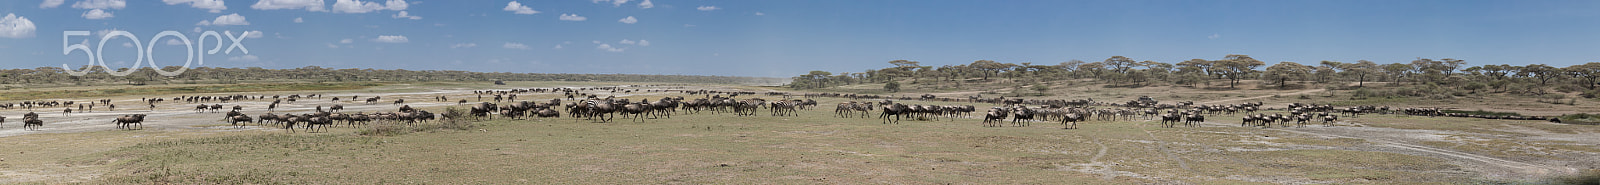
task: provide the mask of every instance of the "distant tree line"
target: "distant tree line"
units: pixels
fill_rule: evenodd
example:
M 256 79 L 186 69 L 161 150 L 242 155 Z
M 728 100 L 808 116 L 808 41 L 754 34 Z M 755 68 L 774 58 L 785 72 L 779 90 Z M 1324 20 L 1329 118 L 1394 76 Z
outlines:
M 83 67 L 78 70 L 87 69 L 91 72 L 83 76 L 72 76 L 59 67 L 42 67 L 31 69 L 0 69 L 0 84 L 136 84 L 159 83 L 227 83 L 293 80 L 298 81 L 329 82 L 378 81 L 424 82 L 431 81 L 491 81 L 495 80 L 514 81 L 608 81 L 641 82 L 702 83 L 738 84 L 782 84 L 788 79 L 728 76 L 672 75 L 613 74 L 573 74 L 478 72 L 446 70 L 364 69 L 335 69 L 316 66 L 309 66 L 293 69 L 267 69 L 258 67 L 240 68 L 219 68 L 205 67 L 191 68 L 176 76 L 162 76 L 148 66 L 127 76 L 112 76 L 99 67 Z M 175 66 L 163 67 L 167 71 L 175 71 L 181 67 Z M 127 71 L 125 67 L 117 71 Z
M 1293 62 L 1281 62 L 1271 65 L 1248 56 L 1234 54 L 1214 60 L 1194 59 L 1173 63 L 1135 60 L 1124 56 L 1114 56 L 1096 63 L 1074 60 L 1052 65 L 1044 65 L 1025 62 L 1016 64 L 980 59 L 969 64 L 933 66 L 925 66 L 916 61 L 900 60 L 888 61 L 891 67 L 854 72 L 831 73 L 826 71 L 814 71 L 794 77 L 789 87 L 799 89 L 825 88 L 844 85 L 869 83 L 905 82 L 912 85 L 953 84 L 980 82 L 995 82 L 994 78 L 1005 78 L 998 83 L 1030 84 L 1045 81 L 1091 79 L 1116 87 L 1130 87 L 1160 85 L 1169 85 L 1193 87 L 1210 86 L 1212 82 L 1220 82 L 1219 87 L 1235 88 L 1241 80 L 1261 80 L 1263 84 L 1283 88 L 1297 82 L 1321 83 L 1342 86 L 1353 83 L 1352 88 L 1358 89 L 1372 82 L 1383 82 L 1394 85 L 1412 85 L 1474 93 L 1482 92 L 1545 95 L 1550 89 L 1565 92 L 1584 92 L 1583 96 L 1593 97 L 1600 77 L 1600 63 L 1594 62 L 1564 67 L 1554 67 L 1543 64 L 1532 64 L 1521 66 L 1502 64 L 1470 66 L 1463 60 L 1447 58 L 1441 59 L 1419 58 L 1413 61 L 1384 64 L 1363 60 L 1352 62 L 1323 61 L 1310 65 Z M 1407 93 L 1420 95 L 1425 93 Z

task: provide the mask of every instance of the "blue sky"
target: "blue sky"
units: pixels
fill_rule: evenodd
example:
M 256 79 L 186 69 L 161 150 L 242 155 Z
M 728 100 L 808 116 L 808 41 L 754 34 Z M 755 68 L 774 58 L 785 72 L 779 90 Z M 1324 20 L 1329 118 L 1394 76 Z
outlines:
M 920 61 L 924 65 L 966 64 L 979 59 L 1013 63 L 1054 64 L 1071 60 L 1100 61 L 1115 55 L 1172 63 L 1195 58 L 1218 59 L 1227 54 L 1246 54 L 1269 63 L 1370 60 L 1381 63 L 1407 62 L 1419 57 L 1464 59 L 1471 65 L 1544 63 L 1560 67 L 1600 60 L 1600 1 L 1055 1 L 913 1 L 887 0 L 745 1 L 651 0 L 647 9 L 643 1 L 585 0 L 451 0 L 407 1 L 393 0 L 58 0 L 0 0 L 0 14 L 15 15 L 0 22 L 0 69 L 87 64 L 84 52 L 60 54 L 66 44 L 85 44 L 103 54 L 106 65 L 128 67 L 137 59 L 136 48 L 123 46 L 131 40 L 118 37 L 107 42 L 103 52 L 97 49 L 103 31 L 124 30 L 140 38 L 140 45 L 155 47 L 152 56 L 160 65 L 181 65 L 186 53 L 182 42 L 148 41 L 162 31 L 177 31 L 197 43 L 202 31 L 233 32 L 260 31 L 242 42 L 249 52 L 205 54 L 206 64 L 190 66 L 291 68 L 313 65 L 324 67 L 505 72 L 670 74 L 788 77 L 814 70 L 853 72 L 890 66 L 885 62 L 900 59 Z M 63 31 L 90 31 L 93 35 L 62 41 Z M 224 35 L 222 45 L 232 44 Z

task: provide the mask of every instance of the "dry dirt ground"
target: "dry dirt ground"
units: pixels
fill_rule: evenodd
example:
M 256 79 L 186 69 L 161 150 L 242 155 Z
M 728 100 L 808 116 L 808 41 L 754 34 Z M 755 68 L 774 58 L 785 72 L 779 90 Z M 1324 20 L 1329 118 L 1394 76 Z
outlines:
M 873 119 L 830 119 L 832 104 L 849 100 L 823 98 L 817 110 L 803 111 L 802 118 L 756 117 L 724 122 L 728 115 L 698 114 L 656 124 L 620 124 L 598 128 L 557 124 L 531 132 L 562 129 L 580 133 L 609 132 L 618 137 L 593 136 L 596 143 L 545 143 L 526 146 L 531 152 L 565 154 L 579 158 L 540 159 L 563 173 L 585 172 L 610 175 L 564 177 L 590 180 L 542 179 L 549 182 L 672 183 L 697 182 L 948 183 L 982 183 L 987 182 L 1038 183 L 1065 180 L 1101 184 L 1148 183 L 1204 184 L 1275 183 L 1279 184 L 1536 182 L 1542 179 L 1600 168 L 1600 127 L 1539 122 L 1381 115 L 1346 118 L 1330 128 L 1313 123 L 1305 127 L 1250 128 L 1237 125 L 1238 115 L 1216 115 L 1198 127 L 1161 128 L 1147 119 L 1085 123 L 1077 130 L 1061 130 L 1058 124 L 1036 123 L 1029 127 L 982 128 L 971 118 L 941 121 L 909 121 L 904 125 L 880 125 Z M 36 110 L 47 123 L 41 131 L 21 131 L 20 115 L 28 110 L 0 110 L 9 118 L 0 132 L 0 183 L 41 183 L 96 182 L 126 171 L 113 160 L 104 164 L 85 164 L 71 160 L 139 144 L 230 136 L 283 135 L 285 130 L 252 126 L 241 129 L 225 125 L 221 113 L 197 113 L 192 109 L 197 103 L 174 103 L 170 100 L 156 109 L 119 107 L 118 111 L 75 112 L 69 117 L 50 107 Z M 326 94 L 325 99 L 309 99 L 279 106 L 277 113 L 305 113 L 317 106 L 345 105 L 345 112 L 394 111 L 393 99 L 404 98 L 412 107 L 439 108 L 464 98 L 477 103 L 470 91 L 501 87 L 398 87 L 376 90 L 324 92 L 276 92 L 263 94 Z M 647 158 L 638 160 L 700 164 L 708 156 L 766 155 L 770 157 L 728 162 L 745 169 L 751 166 L 794 166 L 802 169 L 720 172 L 710 175 L 678 165 L 643 164 L 625 159 L 644 150 L 665 147 L 675 153 L 659 153 L 667 158 Z M 1204 102 L 1240 102 L 1322 92 L 1318 90 L 1272 91 Z M 109 120 L 124 114 L 149 114 L 144 130 L 116 130 Z M 663 129 L 687 126 L 708 129 L 707 123 L 739 128 L 734 132 L 717 134 Z M 691 141 L 696 145 L 633 145 L 641 137 Z M 220 105 L 244 105 L 246 115 L 263 114 L 267 101 L 244 101 Z M 295 136 L 366 137 L 349 136 L 353 129 L 338 129 L 325 133 L 302 133 Z M 120 105 L 140 105 L 137 97 L 76 98 L 78 102 L 112 98 Z M 384 96 L 384 100 L 372 106 L 344 99 L 353 96 Z M 773 176 L 799 180 L 766 182 L 733 180 L 753 176 Z M 580 84 L 522 84 L 517 88 L 588 87 Z M 618 93 L 622 97 L 693 96 L 667 93 Z M 570 147 L 586 148 L 587 154 L 545 150 Z M 484 137 L 527 137 L 532 141 L 537 133 L 480 136 Z M 693 88 L 765 90 L 745 87 L 701 86 Z M 664 173 L 688 176 L 669 179 L 647 175 Z M 810 159 L 790 157 L 819 152 L 827 154 Z M 517 130 L 527 126 L 511 125 L 486 129 Z M 449 102 L 434 102 L 431 96 L 449 96 Z M 480 183 L 484 181 L 446 180 L 441 183 Z M 389 139 L 436 137 L 414 134 Z M 491 182 L 514 183 L 528 180 L 515 178 Z M 965 104 L 961 103 L 907 101 L 920 104 Z M 767 122 L 797 124 L 781 126 L 761 126 Z M 547 99 L 551 96 L 527 96 L 521 100 Z M 441 174 L 496 172 L 468 170 Z M 1047 177 L 1040 181 L 1003 179 Z M 1090 92 L 1085 95 L 1111 94 L 1120 92 Z M 482 145 L 462 140 L 461 146 Z M 903 127 L 903 132 L 879 127 Z M 747 148 L 748 153 L 727 148 Z M 329 102 L 333 96 L 346 100 Z M 909 160 L 884 159 L 895 156 Z M 734 138 L 715 141 L 710 138 Z

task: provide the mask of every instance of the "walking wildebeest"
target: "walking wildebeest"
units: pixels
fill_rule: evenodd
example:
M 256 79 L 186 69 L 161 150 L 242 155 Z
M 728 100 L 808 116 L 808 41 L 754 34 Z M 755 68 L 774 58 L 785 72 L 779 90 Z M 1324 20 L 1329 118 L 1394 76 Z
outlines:
M 134 114 L 132 115 L 125 115 L 121 117 L 114 119 L 113 122 L 117 125 L 119 129 L 134 129 L 135 124 L 140 126 L 138 127 L 142 127 L 142 122 L 145 116 L 144 114 Z
M 241 122 L 245 123 L 249 123 L 253 121 L 250 117 L 243 115 L 238 115 L 236 116 L 232 116 L 231 119 L 231 124 L 235 126 L 237 127 L 235 128 L 242 128 L 247 125 L 241 124 Z

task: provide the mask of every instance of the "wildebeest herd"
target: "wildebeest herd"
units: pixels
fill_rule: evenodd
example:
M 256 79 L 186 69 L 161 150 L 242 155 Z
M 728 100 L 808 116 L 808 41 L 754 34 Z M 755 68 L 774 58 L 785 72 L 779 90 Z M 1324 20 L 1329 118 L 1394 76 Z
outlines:
M 941 98 L 930 94 L 898 97 L 891 96 L 826 93 L 804 94 L 804 100 L 796 99 L 784 92 L 768 92 L 763 95 L 784 97 L 780 100 L 768 100 L 758 97 L 739 97 L 756 95 L 757 92 L 700 90 L 642 90 L 613 87 L 590 88 L 546 88 L 472 91 L 482 101 L 487 94 L 493 101 L 467 105 L 462 116 L 480 120 L 498 117 L 518 119 L 561 117 L 561 110 L 575 120 L 589 120 L 593 122 L 610 122 L 619 115 L 634 122 L 646 122 L 651 119 L 669 119 L 675 114 L 696 114 L 705 112 L 738 116 L 755 116 L 764 111 L 770 116 L 800 116 L 800 111 L 813 109 L 820 103 L 810 98 L 844 98 L 848 100 L 836 104 L 833 118 L 869 118 L 875 111 L 882 124 L 899 123 L 905 118 L 933 121 L 972 118 L 977 106 L 963 103 L 997 104 L 983 113 L 981 125 L 985 127 L 1004 127 L 1008 121 L 1011 126 L 1025 127 L 1034 122 L 1060 122 L 1064 129 L 1075 129 L 1081 121 L 1104 121 L 1159 120 L 1162 127 L 1175 127 L 1179 124 L 1189 127 L 1199 127 L 1209 115 L 1229 114 L 1244 114 L 1239 125 L 1254 127 L 1291 126 L 1302 127 L 1309 122 L 1319 121 L 1326 126 L 1332 126 L 1340 116 L 1354 117 L 1368 113 L 1526 120 L 1559 120 L 1534 116 L 1496 116 L 1448 113 L 1438 108 L 1399 108 L 1364 106 L 1338 108 L 1328 105 L 1292 103 L 1281 113 L 1256 113 L 1264 108 L 1261 102 L 1220 105 L 1196 105 L 1191 102 L 1160 104 L 1148 99 L 1133 100 L 1126 103 L 1102 103 L 1091 99 L 1065 100 L 1005 98 L 984 98 L 978 95 L 961 98 Z M 341 113 L 344 107 L 336 97 L 328 110 L 319 104 L 314 111 L 301 113 L 276 113 L 279 103 L 293 104 L 297 99 L 318 98 L 323 95 L 308 95 L 268 96 L 264 95 L 182 96 L 171 98 L 184 103 L 202 103 L 194 106 L 195 113 L 221 113 L 225 107 L 224 103 L 253 100 L 271 100 L 265 112 L 253 117 L 242 112 L 245 106 L 233 104 L 221 120 L 236 127 L 244 127 L 250 124 L 286 129 L 295 133 L 297 128 L 310 132 L 324 130 L 331 126 L 360 127 L 372 122 L 388 122 L 412 125 L 438 119 L 465 119 L 461 117 L 442 117 L 429 111 L 413 108 L 403 99 L 394 99 L 392 106 L 398 106 L 397 111 L 365 113 Z M 147 116 L 143 114 L 127 114 L 111 119 L 118 129 L 142 129 Z M 75 105 L 74 101 L 29 101 L 20 103 L 0 104 L 0 108 L 48 108 Z M 615 97 L 619 92 L 680 93 L 705 96 L 688 100 L 682 96 L 633 99 Z M 568 99 L 566 103 L 560 98 L 537 102 L 517 101 L 517 95 L 525 93 L 549 93 Z M 30 112 L 23 116 L 24 129 L 37 131 L 44 123 L 36 113 Z M 110 98 L 78 105 L 80 113 L 90 111 L 97 103 L 115 112 Z M 380 96 L 363 97 L 358 95 L 349 97 L 350 103 L 374 104 L 384 99 Z M 935 105 L 903 104 L 896 101 L 952 102 L 956 105 Z M 152 109 L 165 98 L 142 98 Z M 448 96 L 431 97 L 438 102 L 449 102 Z M 468 98 L 458 98 L 457 105 L 466 104 Z M 611 96 L 600 97 L 598 92 L 610 92 Z M 69 116 L 73 109 L 67 108 L 62 115 Z M 0 117 L 0 129 L 4 126 L 5 117 Z

